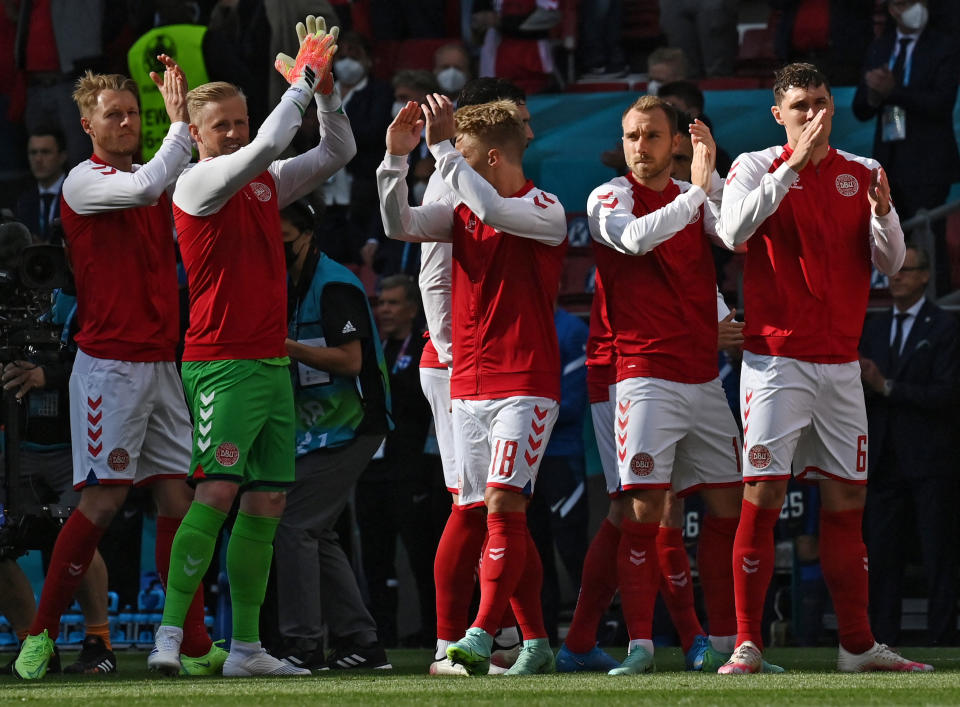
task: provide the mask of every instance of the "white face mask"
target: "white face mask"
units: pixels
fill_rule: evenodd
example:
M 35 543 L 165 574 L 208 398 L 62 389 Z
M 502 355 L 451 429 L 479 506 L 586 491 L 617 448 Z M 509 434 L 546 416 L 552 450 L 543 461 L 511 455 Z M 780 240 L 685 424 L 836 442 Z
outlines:
M 360 82 L 366 74 L 366 70 L 363 64 L 359 61 L 352 58 L 346 57 L 334 61 L 334 73 L 335 77 L 345 84 L 352 86 Z
M 406 106 L 407 102 L 405 101 L 394 101 L 392 105 L 391 111 L 392 117 L 396 117 L 402 109 Z
M 656 96 L 663 83 L 659 81 L 654 79 L 648 82 L 646 91 L 648 95 Z
M 440 87 L 446 94 L 451 94 L 461 91 L 467 80 L 467 76 L 463 71 L 455 67 L 450 66 L 443 69 L 436 74 L 437 80 Z
M 900 19 L 903 25 L 908 29 L 913 31 L 922 30 L 928 22 L 929 16 L 928 8 L 923 4 L 917 1 L 901 14 Z

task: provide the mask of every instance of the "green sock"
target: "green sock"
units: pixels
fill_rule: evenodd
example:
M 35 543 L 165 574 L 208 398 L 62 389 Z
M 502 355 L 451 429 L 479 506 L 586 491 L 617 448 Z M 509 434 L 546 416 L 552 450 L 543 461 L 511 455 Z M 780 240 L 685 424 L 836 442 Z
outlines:
M 260 608 L 264 600 L 273 551 L 273 541 L 280 518 L 251 515 L 240 512 L 234 525 L 227 550 L 227 571 L 230 584 L 232 611 L 233 639 L 248 642 L 257 642 L 259 638 L 259 618 Z
M 183 627 L 186 615 L 198 587 L 211 561 L 219 533 L 227 514 L 210 506 L 194 501 L 180 524 L 171 546 L 169 567 L 162 625 Z

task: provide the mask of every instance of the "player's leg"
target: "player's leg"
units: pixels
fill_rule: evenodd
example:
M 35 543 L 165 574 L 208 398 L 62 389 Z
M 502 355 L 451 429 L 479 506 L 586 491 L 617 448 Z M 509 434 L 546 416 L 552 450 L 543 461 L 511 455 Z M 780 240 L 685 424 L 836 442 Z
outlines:
M 679 637 L 683 653 L 688 656 L 695 643 L 706 636 L 696 613 L 693 590 L 693 585 L 689 559 L 683 538 L 682 528 L 684 504 L 671 489 L 665 496 L 664 509 L 657 537 L 657 549 L 660 572 L 659 592 L 663 599 Z M 688 659 L 687 664 L 688 669 L 693 669 L 692 660 Z

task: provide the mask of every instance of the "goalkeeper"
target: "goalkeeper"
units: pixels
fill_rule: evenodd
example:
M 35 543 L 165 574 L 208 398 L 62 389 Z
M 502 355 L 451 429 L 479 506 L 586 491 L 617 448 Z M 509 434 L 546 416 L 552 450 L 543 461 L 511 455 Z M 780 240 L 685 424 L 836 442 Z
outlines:
M 190 325 L 186 335 L 182 374 L 195 425 L 190 476 L 197 494 L 173 542 L 165 610 L 147 666 L 168 674 L 178 673 L 183 621 L 192 595 L 211 561 L 220 528 L 239 493 L 239 510 L 226 552 L 233 618 L 231 652 L 223 667 L 224 676 L 309 675 L 309 671 L 279 661 L 262 649 L 257 628 L 271 561 L 274 534 L 285 505 L 285 491 L 294 481 L 294 410 L 286 347 L 286 268 L 279 210 L 316 188 L 350 160 L 357 149 L 330 72 L 338 28 L 327 34 L 323 21 L 311 17 L 296 27 L 302 43 L 296 61 L 279 54 L 276 65 L 291 85 L 250 143 L 246 99 L 231 83 L 215 82 L 196 87 L 187 95 L 191 134 L 199 149 L 200 162 L 181 175 L 173 197 L 175 223 L 190 293 Z M 294 136 L 315 93 L 322 139 L 317 147 L 292 159 L 276 160 Z

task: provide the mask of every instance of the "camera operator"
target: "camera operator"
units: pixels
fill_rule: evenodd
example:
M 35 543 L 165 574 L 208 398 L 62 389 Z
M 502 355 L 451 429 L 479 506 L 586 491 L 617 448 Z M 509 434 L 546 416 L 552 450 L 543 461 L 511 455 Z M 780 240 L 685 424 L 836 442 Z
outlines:
M 7 484 L 17 484 L 18 508 L 10 508 L 4 499 L 7 510 L 36 523 L 24 526 L 34 537 L 14 538 L 9 546 L 5 540 L 0 547 L 0 610 L 9 620 L 19 639 L 23 640 L 36 612 L 34 595 L 30 584 L 15 558 L 29 548 L 40 546 L 47 566 L 57 526 L 46 504 L 58 504 L 62 509 L 78 505 L 79 494 L 72 486 L 73 475 L 67 390 L 69 376 L 76 350 L 70 331 L 75 305 L 75 295 L 59 289 L 53 292 L 52 307 L 45 317 L 50 324 L 62 327 L 60 351 L 37 350 L 3 365 L 0 378 L 5 394 L 15 394 L 19 419 L 5 421 L 9 425 L 18 425 L 20 431 L 19 478 L 7 478 Z M 106 648 L 109 632 L 107 605 L 107 571 L 100 553 L 96 553 L 76 592 L 84 617 L 87 632 L 81 653 L 76 662 L 66 667 L 67 673 L 108 672 L 116 668 L 115 654 Z

